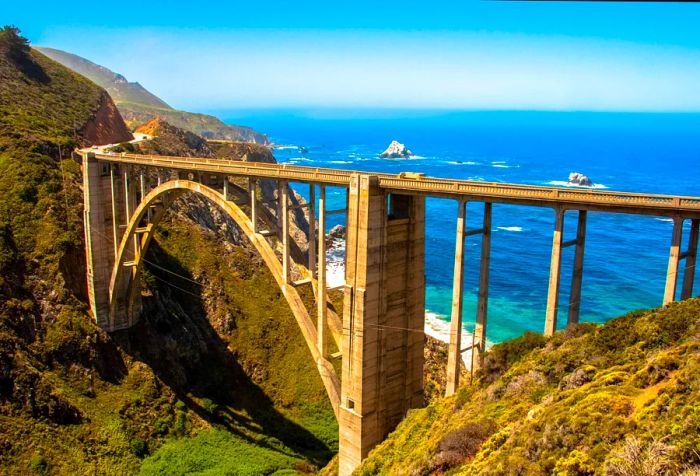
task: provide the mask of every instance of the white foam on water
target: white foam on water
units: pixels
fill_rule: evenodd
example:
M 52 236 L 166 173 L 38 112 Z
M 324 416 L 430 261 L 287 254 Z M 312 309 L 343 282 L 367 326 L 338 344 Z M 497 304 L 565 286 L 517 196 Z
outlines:
M 658 218 L 657 216 L 656 220 L 663 222 L 673 223 L 674 220 L 671 218 Z
M 522 232 L 523 230 L 523 228 L 518 226 L 501 226 L 497 227 L 498 230 L 514 232 Z
M 445 343 L 449 343 L 450 329 L 450 322 L 444 319 L 438 314 L 432 312 L 426 309 L 425 316 L 425 327 L 424 332 L 430 336 Z M 473 335 L 462 325 L 461 345 L 462 349 L 467 349 L 460 354 L 467 370 L 471 369 Z
M 449 164 L 454 165 L 480 165 L 476 162 L 472 161 L 448 161 L 445 163 Z
M 507 165 L 503 163 L 492 163 L 492 167 L 497 168 L 518 168 L 521 166 L 517 165 Z
M 352 161 L 342 160 L 332 160 L 327 162 L 330 162 L 328 163 L 341 164 L 348 164 L 352 163 Z
M 589 186 L 582 185 L 570 183 L 571 182 L 565 181 L 554 180 L 546 183 L 552 185 L 559 186 L 576 188 L 595 189 L 606 189 L 608 188 L 605 184 L 594 183 L 593 185 Z
M 326 257 L 326 275 L 327 287 L 333 288 L 345 285 L 345 271 L 344 267 L 345 259 L 345 241 L 341 239 L 334 239 L 331 243 L 327 250 Z

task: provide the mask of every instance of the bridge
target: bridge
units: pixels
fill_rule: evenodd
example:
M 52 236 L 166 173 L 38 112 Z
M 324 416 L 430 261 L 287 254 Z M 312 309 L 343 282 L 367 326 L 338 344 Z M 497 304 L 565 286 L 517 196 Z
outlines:
M 425 305 L 424 257 L 425 197 L 436 197 L 455 200 L 457 217 L 453 291 L 446 394 L 453 394 L 458 389 L 462 348 L 461 338 L 465 236 L 482 235 L 479 288 L 471 367 L 480 367 L 486 342 L 492 204 L 497 203 L 551 208 L 554 212 L 552 250 L 544 335 L 552 335 L 556 329 L 563 247 L 575 246 L 567 325 L 579 322 L 587 217 L 589 211 L 672 217 L 673 224 L 663 304 L 676 300 L 681 260 L 686 260 L 680 299 L 691 297 L 700 228 L 700 197 L 690 197 L 601 191 L 431 178 L 415 173 L 390 174 L 200 158 L 97 153 L 82 150 L 85 226 L 89 303 L 96 323 L 109 332 L 131 327 L 137 321 L 141 303 L 139 276 L 154 230 L 171 204 L 182 194 L 198 194 L 222 209 L 238 226 L 260 254 L 288 302 L 320 374 L 339 423 L 339 459 L 341 475 L 349 475 L 367 454 L 392 431 L 410 409 L 423 405 L 423 361 Z M 325 232 L 328 214 L 347 213 L 345 277 L 342 318 L 334 312 L 327 299 Z M 293 254 L 289 213 L 305 207 L 309 223 L 308 255 Z M 483 223 L 476 229 L 466 228 L 466 205 L 468 201 L 484 203 Z M 346 208 L 339 210 L 326 209 L 326 187 L 346 188 Z M 260 181 L 276 182 L 276 206 L 273 214 L 260 201 Z M 291 205 L 289 182 L 308 184 L 311 199 L 307 204 Z M 564 217 L 576 213 L 576 239 L 563 241 Z M 303 286 L 311 286 L 316 304 L 311 310 L 306 307 L 298 291 Z M 692 221 L 686 250 L 681 249 L 684 220 Z M 342 357 L 342 373 L 338 375 L 331 361 Z M 328 354 L 331 338 L 340 351 L 335 355 Z M 243 188 L 234 179 L 248 183 Z

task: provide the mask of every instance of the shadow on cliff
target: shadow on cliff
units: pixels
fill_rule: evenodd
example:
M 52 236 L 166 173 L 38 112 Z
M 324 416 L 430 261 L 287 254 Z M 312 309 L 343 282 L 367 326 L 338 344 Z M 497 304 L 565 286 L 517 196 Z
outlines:
M 152 266 L 147 270 L 154 279 L 154 295 L 144 299 L 140 322 L 134 327 L 115 336 L 123 350 L 134 358 L 149 365 L 160 380 L 170 387 L 188 408 L 213 425 L 222 427 L 258 445 L 282 452 L 279 447 L 268 445 L 260 439 L 254 439 L 242 433 L 242 428 L 276 438 L 289 448 L 305 457 L 314 464 L 322 466 L 334 455 L 331 449 L 306 429 L 287 418 L 276 409 L 272 400 L 248 376 L 208 320 L 201 296 L 201 287 L 193 281 L 188 271 L 173 257 L 168 254 L 153 241 L 148 250 L 148 260 L 170 271 Z M 215 406 L 202 407 L 195 399 L 210 399 Z

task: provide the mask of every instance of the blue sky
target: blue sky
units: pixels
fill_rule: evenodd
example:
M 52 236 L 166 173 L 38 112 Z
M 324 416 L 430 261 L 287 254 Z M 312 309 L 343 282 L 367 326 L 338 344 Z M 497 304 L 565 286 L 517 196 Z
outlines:
M 81 1 L 37 1 L 29 8 L 15 1 L 1 7 L 0 22 L 18 25 L 33 43 L 72 51 L 138 81 L 176 107 L 201 110 L 245 108 L 317 108 L 322 107 L 654 111 L 700 111 L 700 4 L 631 3 L 491 2 L 483 1 L 377 2 L 186 2 L 102 3 Z

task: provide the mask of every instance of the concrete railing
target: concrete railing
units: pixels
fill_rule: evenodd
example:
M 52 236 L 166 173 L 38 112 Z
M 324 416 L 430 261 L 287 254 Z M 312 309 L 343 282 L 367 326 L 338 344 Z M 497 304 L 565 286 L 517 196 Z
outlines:
M 201 158 L 128 154 L 104 154 L 96 153 L 95 158 L 106 161 L 197 172 L 247 176 L 347 187 L 353 174 L 366 174 L 378 176 L 380 187 L 392 191 L 429 196 L 463 198 L 504 203 L 575 208 L 590 208 L 599 210 L 622 211 L 628 213 L 668 215 L 673 214 L 697 215 L 700 211 L 700 197 L 695 197 L 578 189 L 436 178 L 426 177 L 420 174 L 413 174 L 413 178 L 392 174 L 280 164 Z

